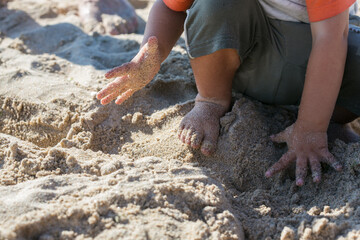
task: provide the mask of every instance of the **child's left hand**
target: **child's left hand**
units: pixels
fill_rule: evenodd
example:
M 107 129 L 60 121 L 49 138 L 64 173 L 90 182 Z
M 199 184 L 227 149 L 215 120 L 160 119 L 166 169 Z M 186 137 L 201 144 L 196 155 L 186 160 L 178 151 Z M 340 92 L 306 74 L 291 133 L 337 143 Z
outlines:
M 309 164 L 312 172 L 313 182 L 320 182 L 321 178 L 321 166 L 320 161 L 328 164 L 338 171 L 342 170 L 342 166 L 328 150 L 327 136 L 326 132 L 317 132 L 307 131 L 297 122 L 292 125 L 280 133 L 271 136 L 271 140 L 278 143 L 283 142 L 287 142 L 288 150 L 280 159 L 280 160 L 270 167 L 265 174 L 266 177 L 271 177 L 277 173 L 287 168 L 291 162 L 296 161 L 296 185 L 301 186 L 303 185 L 308 169 L 308 164 Z

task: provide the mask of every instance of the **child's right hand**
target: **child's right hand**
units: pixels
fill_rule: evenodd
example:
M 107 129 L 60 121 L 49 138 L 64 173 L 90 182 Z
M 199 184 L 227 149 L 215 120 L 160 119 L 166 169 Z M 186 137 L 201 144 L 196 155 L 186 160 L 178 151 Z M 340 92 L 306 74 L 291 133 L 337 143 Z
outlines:
M 309 165 L 312 172 L 313 181 L 317 183 L 321 181 L 321 162 L 327 163 L 337 171 L 342 171 L 342 166 L 329 151 L 328 146 L 327 133 L 325 132 L 308 131 L 298 119 L 297 122 L 284 130 L 282 132 L 272 136 L 271 140 L 278 143 L 286 142 L 289 150 L 274 164 L 269 168 L 265 174 L 266 177 L 272 177 L 277 173 L 287 168 L 292 162 L 296 162 L 296 186 L 302 186 L 305 182 L 305 180 Z
M 148 39 L 148 42 L 141 48 L 139 52 L 131 61 L 113 69 L 106 73 L 105 76 L 108 79 L 116 77 L 116 79 L 104 87 L 97 95 L 97 99 L 101 100 L 101 104 L 105 105 L 116 99 L 115 103 L 120 104 L 130 97 L 135 91 L 139 90 L 144 87 L 153 79 L 160 69 L 161 62 L 160 57 L 158 46 L 158 41 L 156 37 L 153 36 Z

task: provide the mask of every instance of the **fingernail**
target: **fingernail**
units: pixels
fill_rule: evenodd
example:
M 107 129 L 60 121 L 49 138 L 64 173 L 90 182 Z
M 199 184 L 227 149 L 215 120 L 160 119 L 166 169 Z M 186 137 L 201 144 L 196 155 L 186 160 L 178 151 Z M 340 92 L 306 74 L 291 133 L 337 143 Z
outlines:
M 333 166 L 334 169 L 338 171 L 341 171 L 342 169 L 342 165 L 341 165 L 338 163 L 334 163 Z
M 106 73 L 105 72 L 105 77 L 111 77 L 113 73 L 113 70 L 115 69 L 111 70 Z
M 265 177 L 270 178 L 271 176 L 271 171 L 267 171 L 265 174 Z
M 319 183 L 321 179 L 320 176 L 315 176 L 313 179 L 313 180 L 315 183 Z
M 303 186 L 304 182 L 302 179 L 298 179 L 297 181 L 296 179 L 296 185 L 299 186 Z

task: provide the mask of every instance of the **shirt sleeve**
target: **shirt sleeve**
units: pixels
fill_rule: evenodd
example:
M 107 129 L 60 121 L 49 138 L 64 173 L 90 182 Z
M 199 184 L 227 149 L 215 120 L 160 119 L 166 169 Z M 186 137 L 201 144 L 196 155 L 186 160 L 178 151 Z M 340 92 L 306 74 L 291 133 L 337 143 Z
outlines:
M 181 12 L 181 11 L 185 11 L 190 8 L 193 3 L 194 0 L 163 0 L 167 7 L 174 11 Z
M 310 22 L 315 22 L 324 20 L 330 18 L 339 14 L 349 8 L 356 0 L 306 0 L 307 9 L 309 17 Z

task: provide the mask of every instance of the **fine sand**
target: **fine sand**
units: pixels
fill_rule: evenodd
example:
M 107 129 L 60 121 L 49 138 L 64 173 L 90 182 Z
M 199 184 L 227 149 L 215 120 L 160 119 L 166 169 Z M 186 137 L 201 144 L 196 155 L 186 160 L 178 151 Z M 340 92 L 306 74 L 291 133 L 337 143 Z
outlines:
M 339 174 L 328 166 L 324 166 L 323 182 L 315 185 L 308 177 L 304 188 L 294 186 L 294 168 L 269 180 L 264 177 L 265 170 L 286 151 L 285 145 L 274 145 L 268 137 L 294 122 L 295 116 L 294 109 L 268 106 L 235 94 L 233 109 L 221 119 L 221 132 L 216 156 L 207 158 L 181 144 L 177 137 L 177 129 L 182 117 L 193 108 L 196 88 L 182 38 L 177 44 L 153 81 L 120 106 L 113 104 L 101 106 L 94 94 L 108 82 L 103 76 L 106 71 L 131 59 L 138 51 L 150 3 L 139 0 L 131 2 L 136 5 L 140 23 L 139 33 L 116 36 L 108 36 L 84 31 L 77 16 L 76 1 L 51 0 L 14 0 L 0 11 L 0 239 L 182 239 L 244 239 L 243 232 L 246 239 L 315 239 L 360 239 L 360 144 L 346 144 L 338 140 L 330 146 L 330 150 L 345 167 Z

